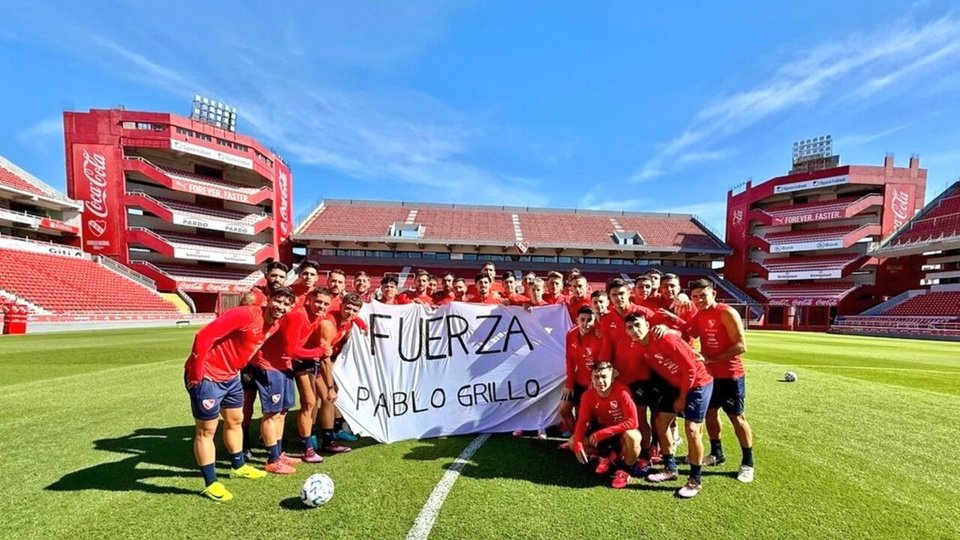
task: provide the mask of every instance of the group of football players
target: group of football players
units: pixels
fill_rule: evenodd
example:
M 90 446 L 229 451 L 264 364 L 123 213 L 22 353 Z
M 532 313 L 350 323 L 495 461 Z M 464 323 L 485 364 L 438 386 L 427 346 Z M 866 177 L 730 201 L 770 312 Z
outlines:
M 355 325 L 363 332 L 367 327 L 357 315 L 365 302 L 440 306 L 455 301 L 525 307 L 564 305 L 574 325 L 566 335 L 566 379 L 561 397 L 559 430 L 569 439 L 560 447 L 569 448 L 580 463 L 591 463 L 597 474 L 612 474 L 612 488 L 624 488 L 633 476 L 655 483 L 675 481 L 679 475 L 675 451 L 680 441 L 676 419 L 681 416 L 687 445 L 688 480 L 675 494 L 688 499 L 701 492 L 702 466 L 719 466 L 726 460 L 721 443 L 721 408 L 731 422 L 743 453 L 737 479 L 746 483 L 753 481 L 752 433 L 744 415 L 745 387 L 741 356 L 746 349 L 742 319 L 734 308 L 718 302 L 715 283 L 701 279 L 689 283 L 689 295 L 682 293 L 679 276 L 653 269 L 629 282 L 618 277 L 608 280 L 604 290 L 591 291 L 587 278 L 575 269 L 565 274 L 551 270 L 543 278 L 534 273 L 497 275 L 495 264 L 487 262 L 470 282 L 451 273 L 435 276 L 424 270 L 415 272 L 412 289 L 399 291 L 397 275 L 385 275 L 375 289 L 367 272 L 355 273 L 349 292 L 346 273 L 335 269 L 323 273 L 317 263 L 307 260 L 298 266 L 296 282 L 287 287 L 289 268 L 281 262 L 269 262 L 264 271 L 264 283 L 243 297 L 240 306 L 226 311 L 198 332 L 183 375 L 196 425 L 194 453 L 206 486 L 201 494 L 221 502 L 233 497 L 216 475 L 214 434 L 223 418 L 223 442 L 231 461 L 231 478 L 261 478 L 268 473 L 284 475 L 295 473 L 297 464 L 323 462 L 323 456 L 351 451 L 345 443 L 357 439 L 344 425 L 336 409 L 337 387 L 333 377 L 333 364 Z M 253 445 L 249 430 L 257 397 L 261 405 L 259 445 L 267 451 L 266 464 L 262 470 L 248 463 Z M 286 415 L 299 395 L 296 425 L 300 448 L 288 454 L 283 447 Z M 710 452 L 705 457 L 700 429 L 705 421 L 710 443 Z M 547 425 L 536 434 L 545 439 Z

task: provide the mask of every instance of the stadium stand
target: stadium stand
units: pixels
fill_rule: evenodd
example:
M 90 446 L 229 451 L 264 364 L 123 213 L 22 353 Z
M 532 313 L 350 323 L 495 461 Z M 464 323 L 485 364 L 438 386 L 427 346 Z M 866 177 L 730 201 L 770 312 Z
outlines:
M 578 243 L 593 244 L 609 244 L 614 228 L 610 217 L 598 215 L 584 214 L 571 214 L 540 212 L 518 212 L 519 219 L 523 240 L 532 243 L 547 243 L 555 241 L 557 237 L 576 239 Z
M 950 238 L 960 237 L 960 182 L 956 182 L 948 188 L 918 214 L 915 218 L 885 241 L 876 252 L 880 254 L 892 254 L 912 248 L 913 246 L 922 247 L 928 244 L 934 244 Z
M 466 209 L 451 209 L 429 206 L 425 206 L 417 209 L 415 221 L 424 227 L 423 240 L 461 240 L 479 242 L 498 242 L 510 244 L 516 241 L 514 229 L 510 212 L 492 210 Z
M 817 229 L 808 229 L 791 231 L 767 233 L 760 237 L 768 242 L 771 247 L 778 245 L 821 242 L 842 241 L 851 233 L 859 229 L 870 227 L 870 225 L 863 226 L 851 225 L 835 227 Z
M 176 308 L 164 300 L 155 292 L 91 260 L 12 250 L 0 250 L 0 266 L 4 269 L 0 276 L 0 288 L 19 297 L 49 313 L 76 314 L 80 313 L 157 312 L 176 313 Z
M 324 204 L 315 215 L 323 214 L 323 219 L 311 219 L 308 230 L 310 234 L 339 236 L 344 235 L 351 235 L 364 238 L 386 236 L 391 225 L 398 222 L 404 223 L 413 209 L 407 207 L 392 205 L 358 204 L 351 203 L 347 205 L 333 204 Z
M 822 272 L 837 271 L 841 272 L 855 263 L 861 263 L 866 258 L 856 253 L 845 253 L 836 255 L 772 258 L 763 259 L 760 263 L 768 272 L 813 272 L 818 271 Z
M 943 292 L 930 292 L 910 298 L 886 311 L 883 315 L 898 316 L 944 316 L 960 318 L 960 291 L 945 291 Z
M 854 283 L 816 283 L 790 284 L 765 284 L 759 290 L 772 302 L 781 299 L 787 299 L 802 298 L 810 300 L 811 305 L 830 305 L 834 304 L 841 298 L 855 289 L 858 285 Z
M 41 196 L 50 196 L 50 194 L 5 167 L 0 166 L 0 185 L 28 193 Z

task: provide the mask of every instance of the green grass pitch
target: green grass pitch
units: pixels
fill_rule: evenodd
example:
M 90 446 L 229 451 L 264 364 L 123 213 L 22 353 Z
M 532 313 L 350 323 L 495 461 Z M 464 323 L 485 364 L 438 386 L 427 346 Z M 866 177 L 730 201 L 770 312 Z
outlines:
M 557 442 L 494 436 L 472 458 L 444 504 L 432 532 L 431 538 L 846 538 L 960 538 L 960 344 L 800 333 L 752 332 L 748 336 L 748 415 L 756 435 L 757 482 L 742 486 L 733 477 L 740 454 L 731 430 L 724 431 L 728 465 L 705 471 L 703 493 L 689 502 L 674 499 L 671 489 L 632 482 L 628 490 L 615 491 L 556 447 Z M 226 480 L 237 499 L 219 506 L 196 495 L 201 486 L 191 452 L 192 423 L 181 379 L 183 362 L 195 329 L 162 329 L 0 337 L 0 513 L 4 538 L 242 538 L 267 536 L 315 538 L 403 538 L 443 473 L 472 438 L 461 437 L 383 445 L 369 444 L 319 465 L 302 465 L 293 478 L 269 477 L 260 481 Z M 304 510 L 297 498 L 300 482 L 313 471 L 326 472 L 337 482 L 334 501 L 322 509 Z M 778 382 L 787 369 L 800 374 L 797 383 Z

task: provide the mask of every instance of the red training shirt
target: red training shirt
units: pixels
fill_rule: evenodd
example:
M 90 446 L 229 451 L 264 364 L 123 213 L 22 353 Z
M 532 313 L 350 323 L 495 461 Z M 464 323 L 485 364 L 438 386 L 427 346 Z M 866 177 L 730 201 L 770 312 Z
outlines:
M 712 308 L 701 310 L 691 322 L 691 335 L 700 338 L 701 351 L 708 358 L 721 354 L 731 348 L 734 344 L 720 318 L 724 312 L 733 308 L 725 304 L 717 303 Z M 725 379 L 732 379 L 742 377 L 745 373 L 741 356 L 738 355 L 730 359 L 706 363 L 706 367 L 714 378 Z
M 575 452 L 583 451 L 583 442 L 587 435 L 587 427 L 600 427 L 593 434 L 597 443 L 612 437 L 617 436 L 631 429 L 637 429 L 639 424 L 637 410 L 628 387 L 620 381 L 614 381 L 607 396 L 603 397 L 592 387 L 587 390 L 582 397 L 578 409 L 578 416 L 573 438 Z
M 263 308 L 258 305 L 236 307 L 226 311 L 198 332 L 195 337 L 191 354 L 186 361 L 184 367 L 188 382 L 196 383 L 205 378 L 217 382 L 226 382 L 236 377 L 240 370 L 247 365 L 265 341 L 279 329 L 279 320 L 267 326 L 264 320 Z

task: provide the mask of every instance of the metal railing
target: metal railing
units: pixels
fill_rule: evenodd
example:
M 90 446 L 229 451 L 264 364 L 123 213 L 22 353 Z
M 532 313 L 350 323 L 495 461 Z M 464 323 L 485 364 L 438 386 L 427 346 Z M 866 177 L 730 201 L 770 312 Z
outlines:
M 99 255 L 94 258 L 99 264 L 140 284 L 156 292 L 156 283 L 151 279 L 137 273 L 109 258 L 101 255 Z

